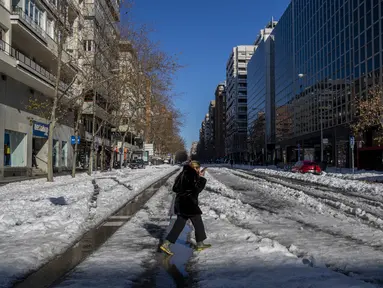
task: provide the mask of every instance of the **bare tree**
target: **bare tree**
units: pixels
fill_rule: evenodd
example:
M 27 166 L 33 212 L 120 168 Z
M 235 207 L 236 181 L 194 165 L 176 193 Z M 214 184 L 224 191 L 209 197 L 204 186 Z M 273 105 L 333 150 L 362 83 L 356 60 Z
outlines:
M 47 166 L 47 181 L 53 181 L 53 138 L 56 125 L 59 121 L 63 121 L 70 113 L 72 107 L 76 101 L 74 86 L 77 77 L 75 69 L 72 65 L 76 66 L 76 59 L 70 56 L 65 50 L 66 40 L 74 32 L 71 28 L 73 19 L 70 16 L 71 7 L 67 0 L 57 1 L 56 11 L 58 16 L 56 20 L 54 35 L 56 41 L 55 58 L 53 62 L 57 63 L 55 70 L 55 79 L 53 97 L 53 99 L 43 100 L 31 97 L 27 106 L 27 109 L 48 120 L 49 122 Z
M 354 121 L 351 126 L 353 132 L 358 141 L 361 141 L 363 138 L 365 133 L 372 129 L 374 129 L 375 134 L 374 139 L 380 146 L 383 142 L 383 106 L 382 104 L 383 90 L 381 86 L 375 86 L 370 90 L 368 94 L 365 98 L 361 97 L 355 98 L 354 103 L 355 111 L 356 115 Z

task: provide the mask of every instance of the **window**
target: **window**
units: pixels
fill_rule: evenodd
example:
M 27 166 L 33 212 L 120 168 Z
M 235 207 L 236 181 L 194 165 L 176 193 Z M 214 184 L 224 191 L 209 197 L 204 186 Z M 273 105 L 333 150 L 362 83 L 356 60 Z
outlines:
M 84 40 L 83 45 L 84 52 L 85 51 L 94 51 L 94 41 L 92 40 Z
M 67 143 L 66 141 L 62 141 L 61 154 L 61 166 L 66 167 L 67 167 L 67 150 L 68 148 Z
M 54 31 L 53 20 L 49 19 L 47 19 L 47 31 L 46 31 L 49 36 L 53 39 L 54 39 Z
M 58 167 L 59 165 L 59 141 L 57 140 L 53 140 L 53 150 L 52 159 L 53 167 Z
M 43 15 L 43 11 L 39 8 L 37 6 L 35 2 L 31 0 L 25 0 L 25 14 L 30 17 L 32 21 L 42 28 L 43 28 L 43 20 L 42 22 Z
M 9 130 L 5 130 L 4 139 L 4 166 L 13 167 L 27 167 L 26 154 L 26 135 L 27 134 Z

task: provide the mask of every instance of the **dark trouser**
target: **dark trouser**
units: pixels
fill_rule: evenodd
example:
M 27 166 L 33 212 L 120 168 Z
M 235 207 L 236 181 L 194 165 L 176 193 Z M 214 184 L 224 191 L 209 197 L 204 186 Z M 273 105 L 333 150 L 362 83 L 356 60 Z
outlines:
M 195 230 L 195 234 L 196 240 L 197 242 L 201 242 L 205 240 L 207 238 L 206 235 L 204 226 L 201 215 L 197 215 L 192 217 L 177 216 L 177 219 L 174 224 L 166 239 L 167 240 L 172 243 L 175 243 L 180 234 L 184 228 L 188 219 L 190 219 L 191 220 Z

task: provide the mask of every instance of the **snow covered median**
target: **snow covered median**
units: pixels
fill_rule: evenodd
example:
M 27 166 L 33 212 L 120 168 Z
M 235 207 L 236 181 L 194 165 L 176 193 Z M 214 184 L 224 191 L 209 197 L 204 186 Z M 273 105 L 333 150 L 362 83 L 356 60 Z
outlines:
M 162 165 L 160 166 L 151 166 L 141 170 L 120 170 L 104 173 L 96 173 L 92 178 L 86 174 L 80 174 L 73 178 L 69 176 L 56 177 L 54 183 L 49 183 L 44 179 L 33 180 L 10 184 L 0 187 L 0 287 L 10 287 L 14 281 L 23 277 L 64 251 L 89 229 L 96 226 L 104 219 L 150 185 L 178 168 L 177 166 Z M 100 189 L 98 196 L 94 194 L 94 184 L 93 179 Z
M 372 178 L 376 179 L 372 182 L 381 182 L 379 181 L 374 181 L 380 177 L 383 178 L 383 173 L 381 177 L 379 172 L 364 173 L 360 172 L 355 175 L 344 173 L 345 174 L 337 173 L 324 173 L 320 175 L 305 174 L 295 173 L 279 170 L 275 167 L 266 168 L 262 167 L 256 167 L 244 165 L 234 165 L 234 168 L 238 170 L 246 170 L 265 175 L 276 177 L 295 179 L 315 184 L 325 185 L 330 187 L 337 188 L 350 192 L 356 192 L 364 195 L 368 195 L 372 197 L 383 198 L 383 185 L 380 183 L 372 183 L 366 179 Z M 207 165 L 214 167 L 220 167 L 223 169 L 230 169 L 225 165 Z

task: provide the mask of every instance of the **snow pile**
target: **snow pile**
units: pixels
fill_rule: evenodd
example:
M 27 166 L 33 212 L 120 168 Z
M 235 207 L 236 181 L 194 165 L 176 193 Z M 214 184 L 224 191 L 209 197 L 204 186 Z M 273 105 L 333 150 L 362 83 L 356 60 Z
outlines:
M 74 178 L 67 176 L 55 177 L 55 182 L 49 183 L 42 179 L 13 183 L 0 187 L 0 287 L 8 287 L 15 280 L 38 268 L 56 255 L 61 253 L 89 229 L 97 225 L 110 214 L 151 184 L 178 168 L 171 166 L 151 166 L 141 170 L 120 170 L 104 173 L 96 173 L 93 178 L 85 174 L 79 174 Z M 100 187 L 99 195 L 94 195 L 94 187 L 92 180 Z M 98 206 L 91 208 L 93 195 L 97 197 L 94 202 Z
M 344 288 L 355 287 L 376 287 L 374 286 L 348 277 L 325 268 L 312 268 L 313 265 L 309 258 L 301 259 L 290 253 L 288 249 L 276 241 L 258 236 L 248 230 L 236 226 L 224 220 L 209 209 L 204 219 L 212 248 L 206 250 L 196 255 L 192 262 L 192 268 L 197 270 L 197 282 L 200 287 L 216 288 L 229 287 L 321 287 L 325 288 L 330 287 Z M 205 211 L 210 208 L 205 206 Z
M 353 175 L 352 170 L 352 169 L 345 168 L 339 169 L 331 167 L 331 168 L 326 169 L 326 176 L 337 177 L 337 178 L 348 179 L 365 181 L 370 182 L 383 182 L 383 171 L 375 171 L 359 170 L 355 170 Z
M 383 254 L 378 250 L 383 244 L 383 232 L 368 225 L 344 212 L 319 201 L 314 197 L 301 192 L 262 180 L 255 181 L 244 179 L 230 173 L 230 169 L 211 169 L 207 175 L 209 188 L 200 195 L 204 213 L 211 216 L 216 220 L 220 219 L 238 227 L 250 231 L 261 238 L 269 238 L 287 247 L 290 252 L 299 258 L 302 262 L 317 268 L 329 268 L 357 278 L 373 282 L 382 280 L 381 271 Z M 227 248 L 235 251 L 234 256 L 228 252 L 227 258 L 234 257 L 242 244 L 239 240 Z M 288 287 L 290 286 L 274 284 L 270 287 Z M 328 275 L 322 280 L 327 284 L 333 282 L 326 282 Z M 332 286 L 327 287 L 353 287 L 351 286 Z M 237 197 L 231 197 L 232 193 L 237 193 Z M 258 287 L 269 287 L 262 283 Z M 234 234 L 230 230 L 227 235 Z M 216 236 L 208 237 L 215 240 Z M 307 285 L 311 283 L 307 279 Z M 206 226 L 211 229 L 211 225 Z
M 339 188 L 347 192 L 356 192 L 364 195 L 368 195 L 372 197 L 377 197 L 383 200 L 383 187 L 381 184 L 369 183 L 359 180 L 343 179 L 339 177 L 335 177 L 330 174 L 317 175 L 307 174 L 294 173 L 269 169 L 262 168 L 258 168 L 251 171 L 258 173 L 261 173 L 265 175 L 269 175 L 275 177 L 281 177 L 301 180 L 310 183 L 325 185 L 330 187 Z

